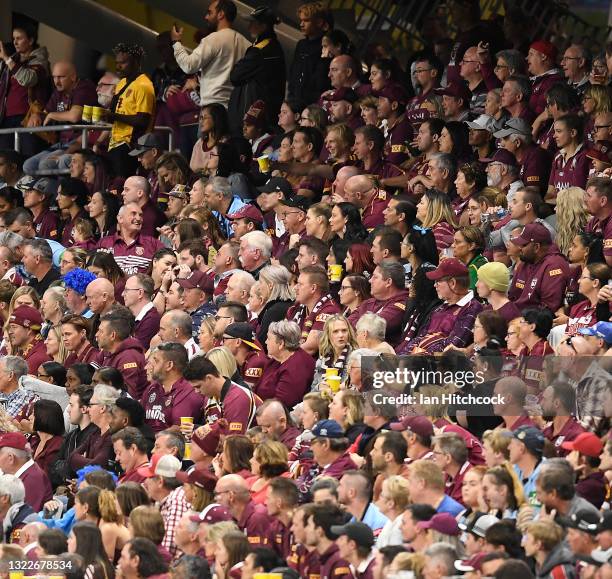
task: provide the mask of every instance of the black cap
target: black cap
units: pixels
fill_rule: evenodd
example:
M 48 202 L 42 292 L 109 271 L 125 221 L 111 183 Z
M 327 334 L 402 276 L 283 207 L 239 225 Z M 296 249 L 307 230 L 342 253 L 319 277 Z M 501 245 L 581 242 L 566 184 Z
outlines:
M 310 207 L 311 203 L 309 199 L 303 196 L 297 196 L 290 199 L 280 199 L 280 204 L 290 207 L 302 210 L 306 213 Z
M 601 518 L 599 513 L 594 511 L 584 509 L 580 510 L 568 517 L 562 517 L 559 522 L 565 527 L 574 529 L 585 532 L 591 535 L 595 535 L 599 533 Z
M 252 21 L 257 21 L 261 23 L 272 25 L 280 23 L 280 20 L 275 13 L 270 7 L 266 6 L 258 6 L 249 14 L 247 18 Z
M 598 532 L 612 531 L 612 511 L 607 510 L 603 513 L 603 517 L 601 520 L 599 525 Z
M 259 193 L 268 193 L 279 192 L 283 193 L 285 200 L 294 196 L 293 188 L 291 184 L 287 179 L 280 177 L 272 177 L 266 182 L 264 186 L 257 188 Z
M 58 190 L 59 184 L 57 180 L 45 177 L 39 179 L 33 184 L 31 188 L 41 193 L 47 197 L 51 197 L 56 195 Z
M 157 136 L 153 133 L 146 133 L 137 139 L 137 144 L 134 150 L 128 153 L 131 156 L 137 156 L 141 155 L 147 151 L 154 149 L 163 150 L 163 147 L 160 142 Z
M 257 350 L 261 350 L 261 348 L 258 344 L 256 338 L 255 333 L 252 327 L 249 323 L 243 322 L 242 323 L 236 322 L 228 325 L 225 329 L 223 335 L 232 338 L 237 338 L 250 347 Z
M 332 525 L 330 530 L 332 534 L 338 537 L 345 535 L 351 540 L 354 540 L 357 544 L 359 546 L 370 548 L 374 545 L 375 541 L 374 535 L 372 529 L 364 523 L 360 522 L 351 522 L 344 525 Z

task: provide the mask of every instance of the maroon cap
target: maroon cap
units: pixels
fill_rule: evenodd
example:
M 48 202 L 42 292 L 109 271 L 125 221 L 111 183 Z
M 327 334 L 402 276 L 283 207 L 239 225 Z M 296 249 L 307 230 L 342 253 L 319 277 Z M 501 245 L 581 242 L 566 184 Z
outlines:
M 552 240 L 550 232 L 545 226 L 537 222 L 526 225 L 519 236 L 513 237 L 510 241 L 515 245 L 522 248 L 532 242 L 544 244 L 551 244 Z
M 487 554 L 486 552 L 480 552 L 475 554 L 471 557 L 467 559 L 455 561 L 455 567 L 457 570 L 465 573 L 470 572 L 481 571 L 483 561 Z
M 518 167 L 518 163 L 514 154 L 507 150 L 502 148 L 498 148 L 495 152 L 493 156 L 489 158 L 484 158 L 480 160 L 480 162 L 489 164 L 495 162 L 504 164 L 510 166 L 514 167 Z
M 597 142 L 590 148 L 585 153 L 588 158 L 594 159 L 609 165 L 612 164 L 612 143 L 609 141 L 601 141 Z
M 434 281 L 447 277 L 451 278 L 469 276 L 469 271 L 466 265 L 457 258 L 448 258 L 442 260 L 439 265 L 435 270 L 426 273 L 427 278 Z
M 192 272 L 188 278 L 177 278 L 176 281 L 183 289 L 200 289 L 206 293 L 213 293 L 214 289 L 214 279 L 206 273 L 197 270 Z
M 6 447 L 24 451 L 30 450 L 29 444 L 24 434 L 16 432 L 9 432 L 0 435 L 0 448 Z
M 423 416 L 408 416 L 403 418 L 401 422 L 391 424 L 390 426 L 391 430 L 398 431 L 409 431 L 423 438 L 431 438 L 434 433 L 433 425 L 430 420 Z
M 38 310 L 30 306 L 22 305 L 15 309 L 9 319 L 9 323 L 14 323 L 31 330 L 36 331 L 40 331 L 43 322 L 43 318 Z
M 591 432 L 584 432 L 579 435 L 572 441 L 564 442 L 561 444 L 562 448 L 572 451 L 575 450 L 584 455 L 592 457 L 599 457 L 603 449 L 603 444 L 600 438 Z
M 467 107 L 471 98 L 471 94 L 468 88 L 465 83 L 461 82 L 452 81 L 445 87 L 434 89 L 434 92 L 439 95 L 444 95 L 462 99 Z
M 225 521 L 232 521 L 233 519 L 228 510 L 223 506 L 217 503 L 213 503 L 204 508 L 204 509 L 200 514 L 191 516 L 190 519 L 193 522 L 213 524 Z
M 446 535 L 456 536 L 460 533 L 457 521 L 450 513 L 440 513 L 435 515 L 428 521 L 422 521 L 417 523 L 417 527 L 420 529 L 431 529 Z
M 249 125 L 254 125 L 260 127 L 264 127 L 266 122 L 266 118 L 265 103 L 263 100 L 257 100 L 251 105 L 245 114 L 243 118 L 243 123 Z
M 346 101 L 350 103 L 354 103 L 360 98 L 352 88 L 342 87 L 335 90 L 329 92 L 324 96 L 324 100 L 331 102 Z
M 388 83 L 380 90 L 375 92 L 375 96 L 387 98 L 391 102 L 397 102 L 401 104 L 406 104 L 409 99 L 408 95 L 404 88 L 400 85 L 395 83 Z
M 250 204 L 242 206 L 239 210 L 234 213 L 227 215 L 228 220 L 234 220 L 246 218 L 250 219 L 259 223 L 263 223 L 264 218 L 261 212 L 258 208 Z
M 192 484 L 205 490 L 210 493 L 213 493 L 218 479 L 208 469 L 199 469 L 194 466 L 190 468 L 187 472 L 182 471 L 176 472 L 176 478 L 179 482 Z
M 203 436 L 199 436 L 195 430 L 192 436 L 192 441 L 206 454 L 210 456 L 216 456 L 221 436 L 227 433 L 228 425 L 227 421 L 224 419 L 219 419 L 209 427 L 208 432 Z
M 544 40 L 536 40 L 530 45 L 530 49 L 532 49 L 548 57 L 552 61 L 556 61 L 557 56 L 558 52 L 556 47 L 551 42 Z

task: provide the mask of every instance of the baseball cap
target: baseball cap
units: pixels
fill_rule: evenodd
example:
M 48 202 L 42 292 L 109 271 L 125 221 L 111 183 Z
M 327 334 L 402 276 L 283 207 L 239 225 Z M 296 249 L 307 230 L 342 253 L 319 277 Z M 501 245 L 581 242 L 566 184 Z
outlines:
M 449 513 L 438 513 L 429 520 L 427 521 L 421 521 L 416 524 L 419 529 L 431 529 L 446 535 L 456 536 L 459 535 L 459 528 L 456 519 Z
M 469 275 L 469 271 L 466 265 L 456 258 L 449 258 L 441 261 L 438 267 L 434 270 L 426 273 L 427 278 L 433 281 L 448 277 L 463 277 Z
M 177 184 L 167 193 L 168 197 L 173 197 L 185 200 L 189 200 L 189 194 L 191 190 L 187 185 Z
M 29 450 L 29 444 L 26 438 L 22 433 L 14 432 L 8 432 L 0 435 L 0 448 L 6 447 L 11 448 L 18 450 Z
M 581 328 L 579 331 L 580 334 L 588 336 L 595 336 L 604 340 L 608 344 L 612 344 L 612 322 L 598 322 L 593 326 L 585 328 Z
M 233 520 L 232 516 L 225 507 L 217 503 L 212 503 L 204 508 L 200 514 L 191 516 L 189 520 L 193 522 L 214 524 L 220 522 Z
M 280 204 L 290 207 L 299 209 L 306 213 L 308 210 L 311 204 L 309 199 L 303 196 L 297 196 L 292 198 L 286 199 L 280 199 Z
M 530 45 L 530 49 L 532 49 L 548 57 L 550 60 L 555 61 L 558 53 L 557 49 L 554 44 L 548 41 L 539 39 L 535 41 Z
M 264 219 L 263 215 L 259 209 L 253 205 L 249 204 L 246 204 L 237 211 L 231 214 L 227 215 L 228 220 L 234 220 L 246 218 L 250 219 L 259 223 L 263 223 Z
M 369 548 L 373 546 L 375 542 L 374 534 L 371 528 L 363 522 L 350 522 L 344 525 L 332 525 L 330 529 L 332 534 L 338 537 L 343 536 L 347 536 L 350 540 L 354 540 L 359 546 Z
M 248 20 L 271 24 L 276 24 L 280 22 L 279 18 L 271 8 L 267 6 L 257 6 L 247 17 Z
M 510 118 L 504 122 L 502 128 L 494 132 L 494 138 L 501 138 L 516 134 L 521 134 L 527 136 L 531 135 L 531 125 L 521 118 Z
M 342 428 L 339 423 L 334 420 L 325 419 L 327 420 L 322 420 L 316 423 L 312 429 L 312 433 L 313 437 L 340 438 L 344 438 L 345 434 Z
M 30 306 L 22 305 L 15 309 L 9 319 L 9 323 L 14 323 L 28 329 L 35 331 L 40 331 L 43 322 L 43 318 L 38 310 Z
M 494 129 L 495 119 L 489 115 L 482 114 L 472 121 L 466 121 L 467 126 L 471 129 L 478 130 L 486 130 L 492 133 Z
M 431 438 L 434 433 L 433 425 L 430 420 L 423 416 L 408 416 L 403 418 L 400 422 L 393 423 L 390 425 L 390 429 L 396 431 L 403 431 L 407 430 L 423 438 Z
M 493 525 L 500 521 L 499 519 L 493 515 L 482 513 L 480 513 L 468 523 L 459 523 L 457 527 L 463 531 L 471 533 L 479 537 L 484 538 L 487 530 Z
M 129 153 L 130 156 L 139 156 L 149 150 L 156 149 L 164 150 L 157 136 L 153 133 L 147 133 L 138 138 L 136 148 Z
M 37 180 L 36 178 L 28 175 L 24 175 L 15 183 L 15 188 L 22 192 L 22 193 L 29 190 L 33 188 Z
M 544 435 L 540 430 L 532 426 L 522 426 L 513 431 L 513 437 L 522 442 L 531 453 L 537 455 L 541 455 L 544 449 L 545 439 Z
M 565 449 L 571 451 L 575 450 L 584 455 L 592 457 L 599 457 L 603 449 L 603 444 L 600 438 L 591 432 L 583 432 L 571 441 L 564 442 L 560 445 Z
M 272 177 L 261 187 L 256 188 L 261 193 L 282 192 L 286 200 L 287 199 L 293 197 L 294 195 L 293 187 L 288 180 L 282 177 Z
M 199 289 L 207 293 L 211 293 L 215 289 L 212 287 L 211 277 L 203 272 L 197 270 L 192 272 L 188 278 L 177 278 L 176 281 L 183 289 Z
M 608 531 L 612 531 L 612 511 L 606 510 L 604 513 L 599 525 L 598 532 Z
M 440 95 L 444 95 L 462 99 L 467 106 L 471 98 L 471 94 L 467 86 L 462 82 L 452 81 L 445 87 L 434 89 L 434 93 Z
M 587 533 L 593 535 L 599 534 L 599 527 L 601 520 L 600 514 L 594 511 L 582 509 L 568 517 L 560 517 L 560 524 L 567 528 L 573 528 Z
M 57 180 L 46 177 L 44 177 L 37 180 L 31 188 L 41 193 L 47 197 L 55 196 L 58 190 L 59 184 Z
M 208 469 L 199 469 L 194 466 L 185 472 L 181 471 L 176 473 L 176 478 L 179 482 L 192 484 L 209 492 L 209 493 L 213 493 L 218 479 Z
M 609 141 L 600 141 L 593 144 L 585 153 L 588 158 L 594 159 L 607 164 L 612 164 L 612 143 Z
M 356 92 L 351 88 L 346 87 L 342 87 L 335 90 L 331 91 L 324 96 L 324 99 L 329 102 L 346 101 L 350 103 L 355 103 L 359 98 Z
M 480 267 L 477 271 L 478 279 L 482 281 L 492 290 L 499 291 L 503 293 L 507 293 L 510 283 L 510 275 L 507 266 L 500 262 L 488 262 Z
M 243 118 L 243 123 L 247 125 L 252 125 L 260 127 L 264 127 L 266 120 L 266 108 L 264 100 L 257 100 L 251 105 L 245 114 Z
M 487 554 L 486 552 L 475 553 L 472 557 L 462 560 L 456 560 L 454 565 L 456 570 L 460 571 L 465 573 L 470 572 L 480 571 L 482 567 L 482 563 Z
M 543 224 L 535 222 L 524 226 L 522 232 L 518 236 L 511 238 L 511 242 L 519 247 L 523 247 L 532 242 L 544 244 L 552 244 L 552 239 L 549 231 Z
M 517 167 L 518 165 L 516 158 L 513 153 L 502 148 L 498 148 L 495 152 L 492 157 L 488 158 L 484 158 L 479 161 L 487 164 L 495 162 L 514 167 Z
M 254 349 L 261 350 L 261 346 L 257 342 L 254 330 L 250 324 L 245 322 L 240 323 L 236 322 L 228 325 L 224 331 L 224 337 L 226 336 L 239 339 L 244 343 Z
M 153 454 L 148 465 L 137 469 L 137 473 L 141 476 L 147 478 L 158 476 L 174 478 L 181 467 L 181 462 L 174 455 L 169 455 Z
M 408 95 L 404 88 L 400 85 L 395 83 L 388 83 L 380 90 L 375 92 L 375 97 L 382 97 L 386 98 L 391 102 L 397 102 L 401 104 L 406 104 L 408 101 Z

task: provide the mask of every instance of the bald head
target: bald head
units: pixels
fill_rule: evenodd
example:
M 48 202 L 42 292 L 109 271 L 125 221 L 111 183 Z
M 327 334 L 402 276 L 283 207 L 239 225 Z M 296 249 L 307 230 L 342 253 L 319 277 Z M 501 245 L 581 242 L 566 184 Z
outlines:
M 235 474 L 230 474 L 224 476 L 219 479 L 215 487 L 216 493 L 220 495 L 223 494 L 234 493 L 230 500 L 233 500 L 239 502 L 248 502 L 250 499 L 250 494 L 249 487 L 246 481 L 242 476 Z
M 332 59 L 329 70 L 329 76 L 331 80 L 331 83 L 334 88 L 347 87 L 352 87 L 358 79 L 357 66 L 356 62 L 350 55 L 339 55 Z
M 522 413 L 522 411 L 527 393 L 527 386 L 525 382 L 519 378 L 515 377 L 507 377 L 501 379 L 496 382 L 494 392 L 503 398 L 501 405 L 505 407 L 504 414 L 509 415 L 511 410 L 515 412 L 518 408 Z
M 182 310 L 174 309 L 165 313 L 160 321 L 159 335 L 163 342 L 175 342 L 184 343 L 192 337 L 192 320 L 191 316 Z
M 47 529 L 46 524 L 39 522 L 32 522 L 25 525 L 21 530 L 19 541 L 19 544 L 24 547 L 30 544 L 38 541 L 38 538 L 41 532 Z
M 70 92 L 76 84 L 77 80 L 77 75 L 75 67 L 72 63 L 65 61 L 61 61 L 53 64 L 52 75 L 55 87 L 60 92 Z
M 141 207 L 148 201 L 150 194 L 150 186 L 149 182 L 145 177 L 139 176 L 131 176 L 125 181 L 122 195 L 125 204 L 136 203 Z
M 360 174 L 360 169 L 355 166 L 351 165 L 342 167 L 337 173 L 333 184 L 333 188 L 334 194 L 338 195 L 344 198 L 345 192 L 345 187 L 346 183 L 350 178 Z
M 87 287 L 85 294 L 88 307 L 96 314 L 103 315 L 101 314 L 106 313 L 115 302 L 114 286 L 107 278 L 98 278 L 90 283 Z
M 357 175 L 348 179 L 344 188 L 344 196 L 347 202 L 351 203 L 360 208 L 364 208 L 370 200 L 369 192 L 371 192 L 375 185 L 374 184 L 372 178 L 366 175 Z

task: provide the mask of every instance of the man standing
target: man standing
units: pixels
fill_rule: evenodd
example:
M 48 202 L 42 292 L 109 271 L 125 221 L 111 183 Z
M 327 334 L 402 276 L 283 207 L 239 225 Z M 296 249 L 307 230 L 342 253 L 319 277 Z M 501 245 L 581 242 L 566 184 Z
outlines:
M 137 274 L 128 278 L 123 292 L 124 304 L 132 313 L 135 317 L 135 325 L 133 335 L 141 344 L 145 350 L 149 348 L 151 338 L 158 332 L 161 318 L 159 313 L 151 301 L 154 291 L 154 284 L 152 278 L 143 274 Z
M 409 102 L 406 108 L 406 115 L 415 128 L 415 130 L 418 130 L 420 123 L 429 118 L 430 114 L 429 110 L 423 107 L 424 100 L 431 98 L 439 98 L 434 95 L 434 89 L 439 86 L 443 70 L 443 65 L 437 57 L 431 54 L 427 54 L 417 58 L 414 64 L 414 68 L 413 72 L 417 87 L 420 88 L 420 94 L 412 98 Z
M 145 177 L 137 176 L 130 176 L 125 182 L 123 188 L 122 196 L 124 204 L 136 203 L 142 211 L 142 219 L 141 234 L 154 237 L 158 236 L 157 229 L 163 225 L 166 221 L 164 215 L 154 203 L 151 199 L 151 187 L 149 182 Z
M 37 291 L 38 296 L 42 296 L 52 283 L 60 279 L 60 275 L 58 271 L 53 268 L 53 254 L 51 248 L 45 239 L 31 239 L 26 242 L 23 247 L 23 251 L 22 262 L 25 270 L 31 277 L 28 285 Z
M 137 203 L 128 203 L 120 208 L 117 217 L 118 231 L 114 234 L 101 239 L 98 244 L 98 249 L 112 253 L 119 267 L 128 275 L 147 272 L 153 256 L 156 252 L 164 247 L 158 239 L 149 236 L 141 235 L 143 219 L 143 211 Z
M 591 64 L 591 57 L 586 47 L 580 44 L 572 44 L 566 49 L 561 61 L 561 65 L 568 84 L 581 96 L 590 85 L 589 80 L 589 76 Z
M 110 140 L 108 146 L 108 157 L 113 167 L 115 175 L 127 178 L 135 173 L 137 166 L 137 161 L 134 157 L 129 155 L 132 147 L 141 135 L 150 131 L 152 127 L 155 102 L 155 93 L 151 80 L 140 71 L 145 51 L 139 45 L 119 43 L 113 50 L 115 56 L 117 73 L 121 78 L 115 89 L 115 93 L 109 109 L 105 113 L 105 120 L 113 123 L 110 133 Z M 102 142 L 100 136 L 94 147 L 96 153 Z
M 190 53 L 181 42 L 183 29 L 173 26 L 171 33 L 175 59 L 179 66 L 185 73 L 191 75 L 199 72 L 200 96 L 200 106 L 215 103 L 221 104 L 227 108 L 233 87 L 230 81 L 230 74 L 236 62 L 243 58 L 250 44 L 244 36 L 232 29 L 232 25 L 237 15 L 236 5 L 230 0 L 214 0 L 209 4 L 205 19 L 214 32 L 204 37 L 197 48 Z
M 168 428 L 180 425 L 180 417 L 193 417 L 196 423 L 201 422 L 204 401 L 191 384 L 182 377 L 188 362 L 187 353 L 183 346 L 175 342 L 166 342 L 159 345 L 151 354 L 148 363 L 153 381 L 144 392 L 142 398 L 145 411 L 145 421 L 156 433 Z
M 40 365 L 45 362 L 51 360 L 46 351 L 45 345 L 40 334 L 43 321 L 42 317 L 38 310 L 30 306 L 24 305 L 15 308 L 9 319 L 8 332 L 8 338 L 11 345 L 11 351 L 15 356 L 19 356 L 25 360 L 28 366 L 29 373 L 33 375 L 37 375 Z
M 547 93 L 553 85 L 563 82 L 563 77 L 555 65 L 557 56 L 557 48 L 550 42 L 543 40 L 536 40 L 530 46 L 527 57 L 527 64 L 528 72 L 533 75 L 531 79 L 532 85 L 532 92 L 529 101 L 529 105 L 532 111 L 537 115 L 542 114 L 546 108 Z

